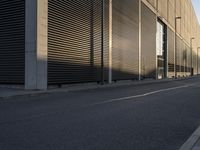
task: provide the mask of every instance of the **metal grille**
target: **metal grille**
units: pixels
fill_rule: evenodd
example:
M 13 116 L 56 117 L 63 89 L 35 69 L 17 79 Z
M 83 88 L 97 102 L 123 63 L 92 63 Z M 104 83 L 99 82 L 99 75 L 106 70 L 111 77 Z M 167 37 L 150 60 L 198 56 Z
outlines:
M 187 75 L 190 75 L 191 69 L 191 54 L 190 47 L 186 45 L 187 53 Z
M 134 79 L 138 78 L 139 68 L 138 61 L 139 63 L 138 57 L 139 59 L 139 50 L 138 52 L 139 46 L 139 1 L 135 0 L 113 0 L 113 48 L 112 53 L 113 61 L 112 59 L 113 69 L 113 80 L 130 79 Z
M 168 30 L 168 70 L 170 74 L 171 76 L 172 74 L 170 73 L 174 72 L 174 33 L 169 27 Z
M 182 77 L 184 75 L 184 71 L 185 61 L 184 54 L 184 50 L 185 46 L 184 48 L 184 43 L 181 39 L 180 44 L 181 44 L 180 47 L 181 45 L 180 49 L 181 47 L 180 52 L 181 64 L 180 68 L 181 74 Z
M 181 45 L 182 49 L 182 64 L 181 71 L 183 76 L 187 75 L 185 74 L 186 70 L 187 54 L 186 47 L 185 48 L 185 43 L 182 41 Z
M 177 57 L 176 55 L 177 61 L 176 67 L 177 75 L 180 76 L 181 74 L 181 60 L 182 62 L 181 57 L 181 40 L 176 34 L 177 38 Z
M 141 34 L 142 40 L 141 49 L 142 47 L 141 56 L 142 61 L 141 66 L 142 76 L 145 78 L 155 78 L 156 74 L 156 21 L 156 15 L 146 6 L 142 2 L 142 21 L 142 30 Z
M 195 53 L 197 53 L 194 47 L 193 48 L 193 53 L 192 51 L 193 55 L 192 53 L 193 57 L 193 61 L 192 59 L 193 64 L 192 66 L 193 68 L 193 72 L 195 76 L 197 73 L 197 54 Z
M 184 76 L 187 69 L 186 70 L 186 66 L 188 62 L 188 56 L 187 47 L 185 47 L 185 44 L 180 37 L 177 36 L 177 66 L 176 71 L 177 69 L 178 76 Z
M 49 0 L 48 5 L 48 70 L 48 84 L 60 84 L 82 82 L 87 82 L 100 81 L 101 75 L 101 37 L 102 29 L 101 31 L 102 4 L 102 0 L 80 0 L 76 1 L 72 0 L 65 1 Z M 105 67 L 107 67 L 108 47 L 108 15 L 105 13 L 108 12 L 108 2 L 105 0 L 105 4 L 104 35 L 104 59 Z
M 104 0 L 104 24 L 103 23 L 104 27 L 104 80 L 108 81 L 108 76 L 109 60 L 109 52 L 108 54 L 109 50 L 109 5 L 110 7 L 109 2 L 109 0 Z M 100 79 L 100 77 L 97 78 Z
M 13 84 L 22 84 L 24 83 L 25 59 L 25 1 L 23 0 L 1 0 L 0 3 L 0 83 Z
M 187 49 L 185 44 L 183 41 L 183 66 L 184 64 L 183 68 L 184 76 L 186 75 L 187 65 Z

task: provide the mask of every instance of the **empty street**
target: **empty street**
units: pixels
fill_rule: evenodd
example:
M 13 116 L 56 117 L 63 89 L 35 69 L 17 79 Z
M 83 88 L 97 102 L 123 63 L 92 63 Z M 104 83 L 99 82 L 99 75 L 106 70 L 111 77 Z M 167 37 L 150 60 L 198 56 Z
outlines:
M 37 95 L 30 97 L 24 96 L 5 99 L 0 99 L 0 149 L 3 150 L 178 150 L 200 124 L 200 78 L 196 77 L 191 79 L 136 85 L 127 85 L 89 90 L 85 90 L 70 92 L 60 92 L 49 94 Z

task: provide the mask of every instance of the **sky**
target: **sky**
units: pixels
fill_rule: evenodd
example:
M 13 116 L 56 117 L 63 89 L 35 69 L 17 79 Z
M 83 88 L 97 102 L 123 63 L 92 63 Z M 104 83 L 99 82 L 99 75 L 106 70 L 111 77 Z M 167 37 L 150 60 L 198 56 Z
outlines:
M 200 0 L 192 0 L 193 5 L 197 16 L 199 21 L 199 25 L 200 23 Z

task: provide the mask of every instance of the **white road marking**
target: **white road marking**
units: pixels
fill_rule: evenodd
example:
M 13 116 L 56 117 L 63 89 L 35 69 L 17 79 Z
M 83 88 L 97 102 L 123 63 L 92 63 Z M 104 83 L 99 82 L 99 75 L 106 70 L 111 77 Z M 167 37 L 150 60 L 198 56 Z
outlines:
M 158 90 L 142 94 L 138 95 L 131 96 L 118 98 L 108 100 L 96 103 L 94 103 L 88 106 L 93 106 L 103 104 L 110 103 L 118 101 L 127 100 L 135 98 L 145 97 L 146 96 L 155 94 L 167 91 L 175 90 L 178 89 L 190 87 L 194 85 L 197 85 L 195 84 L 187 84 L 189 85 L 180 86 L 169 88 Z
M 179 150 L 199 150 L 200 149 L 199 146 L 196 145 L 197 142 L 200 141 L 200 128 L 199 126 L 189 138 L 181 147 Z

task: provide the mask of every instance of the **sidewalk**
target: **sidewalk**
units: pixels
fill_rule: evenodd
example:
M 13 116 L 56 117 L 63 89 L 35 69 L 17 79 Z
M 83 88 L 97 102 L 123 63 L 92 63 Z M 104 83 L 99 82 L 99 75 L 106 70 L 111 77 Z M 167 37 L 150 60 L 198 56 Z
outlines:
M 183 145 L 179 150 L 200 150 L 200 126 L 199 128 L 195 130 L 195 131 L 190 137 Z
M 22 88 L 4 87 L 0 87 L 0 99 L 2 99 L 19 96 L 34 96 L 40 94 L 45 94 L 59 92 L 65 92 L 76 91 L 94 89 L 103 88 L 118 87 L 120 86 L 135 85 L 154 84 L 157 83 L 171 82 L 175 81 L 186 80 L 193 78 L 194 78 L 198 77 L 196 76 L 192 77 L 183 78 L 173 79 L 164 79 L 160 80 L 148 79 L 140 81 L 133 81 L 129 80 L 125 81 L 119 81 L 115 83 L 109 84 L 105 84 L 103 85 L 95 83 L 87 83 L 79 84 L 63 85 L 62 88 L 59 88 L 51 87 L 47 90 L 25 90 Z

